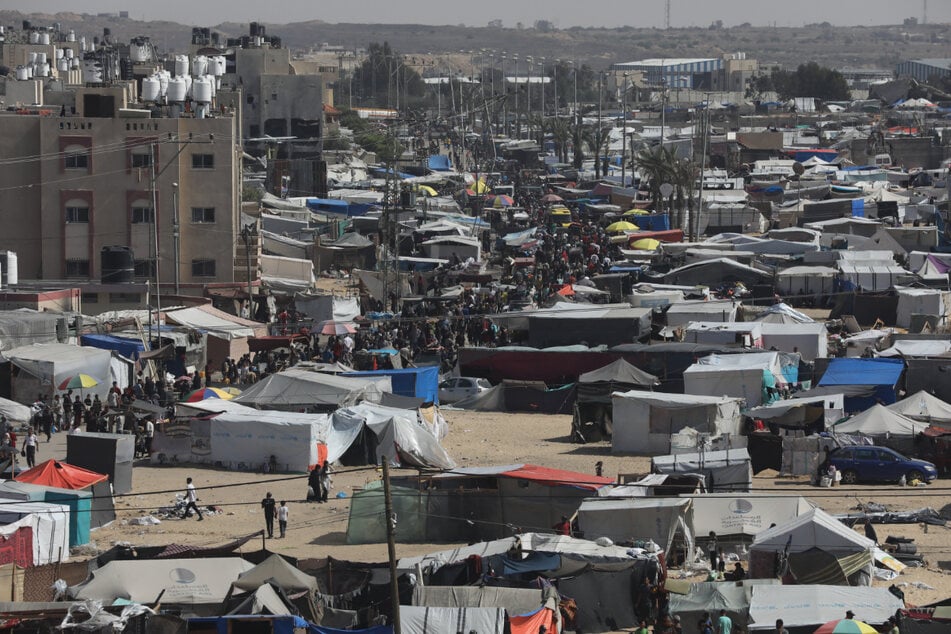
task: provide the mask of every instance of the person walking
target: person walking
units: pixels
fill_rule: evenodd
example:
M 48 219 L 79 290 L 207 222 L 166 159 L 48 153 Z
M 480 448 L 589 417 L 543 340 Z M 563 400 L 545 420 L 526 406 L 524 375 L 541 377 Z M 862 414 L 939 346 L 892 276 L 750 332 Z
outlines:
M 328 501 L 329 492 L 332 485 L 332 481 L 329 461 L 325 461 L 321 468 L 320 475 L 320 493 L 319 502 L 324 503 Z
M 198 514 L 198 521 L 203 521 L 203 516 L 197 504 L 198 499 L 197 495 L 197 491 L 190 476 L 186 480 L 186 484 L 185 499 L 187 503 L 183 514 L 182 519 L 187 519 L 189 511 L 193 509 Z
M 150 458 L 152 455 L 152 445 L 154 437 L 155 427 L 153 417 L 148 417 L 145 422 L 144 437 L 144 444 L 145 452 Z
M 36 454 L 38 447 L 38 439 L 34 430 L 31 426 L 24 441 L 23 450 L 29 467 L 32 468 L 36 465 Z
M 315 466 L 310 472 L 308 476 L 308 493 L 307 500 L 309 501 L 320 502 L 321 498 L 320 485 L 320 466 Z
M 273 538 L 274 526 L 274 519 L 276 515 L 276 502 L 271 492 L 267 492 L 266 497 L 261 502 L 261 506 L 264 511 L 267 534 L 267 538 Z
M 721 608 L 719 617 L 717 621 L 717 634 L 732 634 L 733 624 L 731 618 L 727 616 L 725 610 Z
M 282 500 L 277 510 L 277 515 L 279 526 L 280 538 L 285 539 L 289 512 L 285 501 Z

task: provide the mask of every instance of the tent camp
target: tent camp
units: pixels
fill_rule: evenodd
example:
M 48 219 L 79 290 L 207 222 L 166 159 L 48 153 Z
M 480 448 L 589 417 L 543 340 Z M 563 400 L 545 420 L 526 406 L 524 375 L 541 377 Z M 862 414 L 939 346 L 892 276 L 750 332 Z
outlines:
M 272 582 L 279 586 L 282 590 L 291 593 L 317 590 L 318 584 L 316 578 L 301 571 L 280 555 L 275 553 L 256 566 L 240 574 L 233 584 L 234 588 L 247 591 L 252 591 L 265 584 Z
M 68 560 L 70 552 L 69 535 L 69 522 L 70 510 L 68 506 L 44 502 L 24 502 L 4 500 L 0 505 L 0 535 L 8 536 L 20 527 L 28 527 L 32 532 L 32 563 L 37 566 L 58 563 Z
M 62 382 L 80 373 L 90 375 L 98 381 L 98 385 L 84 389 L 82 393 L 90 395 L 98 394 L 104 402 L 111 383 L 116 381 L 120 388 L 129 387 L 132 374 L 132 361 L 120 357 L 109 350 L 56 343 L 52 344 L 36 344 L 4 351 L 1 356 L 18 370 L 11 375 L 10 383 L 12 399 L 21 403 L 33 403 L 38 394 L 45 394 L 51 402 L 53 394 L 59 393 L 58 387 Z
M 838 434 L 859 435 L 873 438 L 876 445 L 887 446 L 903 452 L 914 451 L 917 435 L 929 427 L 930 423 L 914 420 L 892 410 L 885 406 L 878 404 L 851 418 L 834 425 L 833 431 Z
M 378 404 L 384 392 L 391 392 L 389 376 L 376 379 L 350 377 L 313 371 L 308 369 L 290 368 L 290 369 L 270 375 L 246 389 L 233 401 L 261 409 L 299 411 L 304 408 L 327 409 L 331 410 L 356 404 L 364 400 Z
M 669 597 L 669 609 L 671 614 L 680 617 L 682 623 L 693 627 L 705 614 L 716 615 L 724 609 L 736 628 L 745 628 L 747 621 L 747 615 L 753 586 L 769 582 L 765 580 L 746 580 L 740 583 L 728 582 L 700 582 L 690 583 L 686 592 L 682 594 L 671 590 Z M 667 589 L 676 588 L 677 584 L 668 580 Z
M 745 439 L 741 436 L 742 422 L 739 399 L 735 398 L 648 392 L 641 390 L 613 394 L 613 424 L 612 453 L 662 454 L 671 451 L 679 446 L 696 448 L 697 434 L 729 438 L 734 445 L 742 444 Z
M 89 543 L 92 499 L 92 492 L 85 490 L 72 490 L 26 483 L 13 480 L 0 481 L 0 499 L 36 502 L 45 502 L 57 504 L 68 507 L 69 533 L 69 547 Z
M 389 377 L 391 381 L 392 393 L 397 395 L 418 398 L 425 402 L 438 403 L 439 366 L 424 366 L 419 367 L 396 369 L 390 369 L 345 373 L 343 377 L 383 378 Z
M 889 406 L 888 409 L 911 419 L 930 423 L 945 424 L 951 423 L 951 405 L 933 395 L 928 392 L 921 390 Z
M 690 527 L 693 523 L 691 499 L 685 498 L 629 498 L 606 497 L 585 500 L 578 509 L 578 524 L 586 539 L 596 540 L 604 536 L 619 544 L 634 540 L 653 540 L 666 554 L 673 548 L 675 536 L 679 532 L 688 551 L 692 550 L 693 536 Z
M 114 560 L 92 572 L 88 580 L 69 588 L 68 594 L 72 599 L 100 601 L 109 605 L 118 599 L 139 603 L 152 603 L 161 598 L 163 604 L 198 606 L 206 605 L 215 610 L 227 595 L 232 584 L 240 575 L 255 567 L 252 563 L 236 557 L 195 559 Z
M 718 537 L 731 536 L 754 536 L 774 523 L 790 520 L 814 507 L 802 496 L 739 496 L 729 493 L 710 493 L 691 497 L 693 501 L 692 517 L 693 523 L 691 527 L 695 535 L 708 535 L 711 531 L 716 533 Z
M 113 522 L 116 517 L 112 493 L 107 475 L 97 473 L 56 460 L 48 460 L 27 471 L 19 473 L 14 479 L 21 482 L 65 489 L 89 491 L 92 495 L 90 518 L 90 528 L 98 528 Z
M 750 407 L 770 402 L 777 397 L 779 388 L 798 382 L 798 369 L 800 357 L 798 353 L 766 352 L 729 355 L 712 354 L 699 360 L 684 371 L 685 393 L 694 395 L 721 396 L 725 395 L 744 399 Z
M 749 608 L 749 630 L 767 632 L 775 629 L 776 619 L 783 619 L 785 627 L 811 632 L 820 625 L 843 618 L 846 610 L 853 610 L 859 620 L 870 624 L 881 625 L 898 610 L 904 608 L 904 602 L 884 587 L 848 587 L 824 585 L 755 585 L 752 590 Z
M 715 492 L 720 491 L 734 492 L 751 490 L 752 474 L 750 456 L 745 448 L 716 451 L 707 451 L 700 453 L 686 453 L 671 455 L 654 456 L 651 461 L 652 472 L 665 474 L 688 473 L 704 475 L 706 490 Z
M 814 508 L 790 520 L 759 533 L 750 548 L 750 577 L 755 578 L 771 578 L 789 574 L 800 584 L 819 584 L 865 586 L 871 585 L 874 564 L 873 551 L 875 544 L 819 508 Z M 787 561 L 787 569 L 777 570 L 777 555 L 785 554 Z
M 824 431 L 825 426 L 840 420 L 844 415 L 844 394 L 834 394 L 810 396 L 808 391 L 801 396 L 775 401 L 770 404 L 752 408 L 747 412 L 750 418 L 762 420 L 770 425 L 774 425 L 786 429 L 802 429 L 812 427 L 818 427 L 817 431 Z
M 897 402 L 896 391 L 904 369 L 904 361 L 900 359 L 878 358 L 832 358 L 818 383 L 818 387 L 863 386 L 871 387 L 873 391 L 870 396 L 847 396 L 845 402 L 846 412 L 864 411 L 878 402 L 887 405 Z
M 581 374 L 576 384 L 577 393 L 572 424 L 572 438 L 577 439 L 595 440 L 612 435 L 613 429 L 612 415 L 613 411 L 612 393 L 634 390 L 651 390 L 660 383 L 658 378 L 637 368 L 622 358 L 599 369 Z
M 762 333 L 763 349 L 774 349 L 784 352 L 798 352 L 805 361 L 811 362 L 818 358 L 828 357 L 828 333 L 825 324 L 820 322 L 810 323 L 781 323 L 759 322 L 762 326 Z

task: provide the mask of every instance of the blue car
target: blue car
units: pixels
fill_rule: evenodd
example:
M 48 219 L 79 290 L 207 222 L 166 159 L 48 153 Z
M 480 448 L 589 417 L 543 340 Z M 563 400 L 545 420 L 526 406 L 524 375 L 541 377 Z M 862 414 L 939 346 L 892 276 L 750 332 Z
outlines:
M 928 483 L 937 478 L 938 473 L 934 464 L 926 461 L 908 458 L 889 448 L 869 446 L 849 446 L 840 448 L 830 453 L 830 461 L 842 475 L 842 484 L 853 484 L 860 481 L 898 482 L 904 475 L 908 481 L 917 479 Z

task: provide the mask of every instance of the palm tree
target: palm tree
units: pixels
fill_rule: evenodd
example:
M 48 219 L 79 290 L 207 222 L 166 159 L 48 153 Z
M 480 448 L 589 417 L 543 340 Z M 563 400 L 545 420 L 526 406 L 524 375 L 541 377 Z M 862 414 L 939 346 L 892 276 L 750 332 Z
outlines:
M 556 153 L 561 163 L 568 163 L 568 147 L 569 143 L 572 139 L 572 127 L 568 120 L 563 118 L 554 117 L 546 119 L 546 124 L 547 132 L 551 133 L 556 149 Z

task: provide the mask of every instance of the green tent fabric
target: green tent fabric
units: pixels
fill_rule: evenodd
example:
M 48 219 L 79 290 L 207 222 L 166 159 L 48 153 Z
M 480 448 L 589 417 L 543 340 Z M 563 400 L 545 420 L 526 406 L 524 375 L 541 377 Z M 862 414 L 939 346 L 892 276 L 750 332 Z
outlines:
M 818 548 L 814 548 L 803 552 L 790 554 L 788 560 L 790 570 L 796 578 L 799 584 L 815 585 L 849 585 L 848 578 L 868 565 L 868 553 L 862 552 L 837 557 L 833 554 Z

